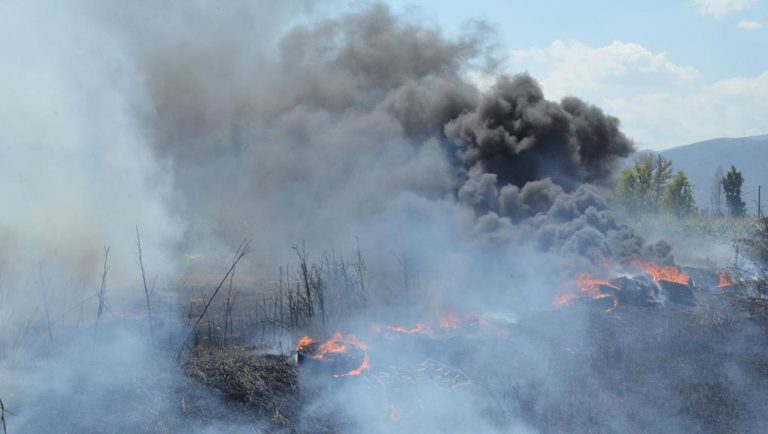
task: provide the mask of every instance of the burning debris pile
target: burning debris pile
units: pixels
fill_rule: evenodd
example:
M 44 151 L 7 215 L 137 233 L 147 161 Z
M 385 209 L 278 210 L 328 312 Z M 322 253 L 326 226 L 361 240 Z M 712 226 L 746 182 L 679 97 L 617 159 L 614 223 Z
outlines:
M 607 304 L 606 310 L 611 311 L 622 304 L 648 307 L 659 306 L 670 303 L 692 306 L 696 304 L 697 294 L 710 293 L 734 286 L 727 272 L 715 273 L 705 269 L 689 267 L 684 268 L 674 265 L 661 265 L 641 260 L 635 260 L 630 263 L 630 269 L 642 270 L 643 274 L 637 275 L 625 275 L 610 279 L 595 279 L 588 272 L 578 275 L 575 282 L 578 290 L 557 295 L 553 303 L 557 307 L 561 307 L 580 299 L 591 300 L 597 304 Z M 695 275 L 695 280 L 688 273 Z

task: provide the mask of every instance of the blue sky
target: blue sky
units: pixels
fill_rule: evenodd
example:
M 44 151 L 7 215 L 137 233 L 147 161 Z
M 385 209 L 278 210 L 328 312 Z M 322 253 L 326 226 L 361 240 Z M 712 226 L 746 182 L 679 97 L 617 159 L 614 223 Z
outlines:
M 604 0 L 562 1 L 527 1 L 477 0 L 470 2 L 387 0 L 395 12 L 412 16 L 443 29 L 449 34 L 458 34 L 469 19 L 481 19 L 492 25 L 498 34 L 504 72 L 528 71 L 540 81 L 548 97 L 557 99 L 565 95 L 576 95 L 595 103 L 622 119 L 625 131 L 643 148 L 660 149 L 715 137 L 768 134 L 768 0 L 697 0 L 622 2 Z M 488 84 L 487 77 L 476 77 L 479 83 Z

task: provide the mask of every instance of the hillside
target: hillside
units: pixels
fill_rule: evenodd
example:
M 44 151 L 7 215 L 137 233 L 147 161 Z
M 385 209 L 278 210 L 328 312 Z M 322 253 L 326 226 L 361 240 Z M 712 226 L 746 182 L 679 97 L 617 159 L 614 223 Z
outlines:
M 694 195 L 698 208 L 708 208 L 710 201 L 710 191 L 716 169 L 721 166 L 725 170 L 734 164 L 743 173 L 745 180 L 743 191 L 743 197 L 746 203 L 750 214 L 755 214 L 757 206 L 757 185 L 768 187 L 768 171 L 766 167 L 768 163 L 768 135 L 740 138 L 721 138 L 704 141 L 669 149 L 661 152 L 663 156 L 673 161 L 675 168 L 684 170 L 694 186 Z M 766 211 L 766 191 L 763 191 L 763 210 Z

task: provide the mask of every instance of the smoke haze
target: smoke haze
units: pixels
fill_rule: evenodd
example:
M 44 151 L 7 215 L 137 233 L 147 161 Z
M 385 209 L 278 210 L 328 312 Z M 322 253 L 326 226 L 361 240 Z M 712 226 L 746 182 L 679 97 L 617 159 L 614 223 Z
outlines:
M 144 299 L 136 263 L 136 226 L 140 227 L 144 262 L 160 288 L 174 288 L 193 276 L 212 283 L 241 239 L 253 239 L 254 253 L 242 267 L 244 276 L 257 279 L 293 258 L 290 247 L 304 240 L 310 248 L 353 254 L 359 242 L 371 270 L 372 318 L 399 309 L 386 303 L 400 295 L 399 269 L 407 260 L 413 270 L 408 309 L 425 313 L 454 308 L 519 315 L 549 307 L 562 281 L 607 259 L 619 262 L 638 257 L 667 260 L 672 248 L 664 241 L 647 242 L 612 212 L 610 188 L 617 170 L 635 148 L 615 117 L 574 96 L 551 102 L 531 75 L 497 73 L 493 30 L 474 22 L 454 38 L 376 3 L 351 7 L 333 16 L 313 2 L 212 1 L 152 3 L 79 1 L 58 9 L 15 0 L 0 5 L 0 176 L 0 190 L 7 208 L 0 215 L 0 332 L 8 340 L 31 318 L 41 319 L 41 298 L 52 305 L 57 326 L 71 330 L 84 303 L 99 286 L 104 246 L 111 246 L 108 284 L 113 316 L 141 331 L 132 306 Z M 103 395 L 118 391 L 130 414 L 143 414 L 148 395 L 167 416 L 167 432 L 256 432 L 236 414 L 229 425 L 184 426 L 172 399 L 163 393 L 182 381 L 170 374 L 146 379 L 144 371 L 175 372 L 171 365 L 148 361 L 149 346 L 136 332 L 103 334 L 91 354 L 79 350 L 80 341 L 15 384 L 15 401 L 23 406 L 16 423 L 38 432 L 53 432 L 43 404 L 27 405 L 45 396 L 78 393 L 75 407 L 95 406 Z M 485 432 L 536 431 L 517 418 L 498 424 L 497 390 L 463 389 L 445 398 L 444 389 L 431 384 L 411 390 L 426 402 L 421 419 L 403 424 L 402 432 Z M 534 338 L 514 336 L 501 353 L 466 344 L 474 365 L 483 368 L 517 350 L 526 355 L 515 368 L 527 372 L 515 384 L 552 375 L 561 367 L 542 363 L 562 352 L 538 347 Z M 364 427 L 368 413 L 387 405 L 388 396 L 372 396 L 347 408 L 356 430 L 380 431 L 377 425 Z M 565 342 L 580 351 L 585 312 L 556 323 L 575 332 Z M 341 404 L 321 393 L 307 412 L 322 413 Z M 485 91 L 467 77 L 478 71 L 499 76 Z M 408 362 L 428 359 L 432 350 L 418 345 L 402 354 Z M 97 405 L 89 415 L 97 427 L 117 410 Z M 368 389 L 350 382 L 335 396 L 366 396 Z M 568 387 L 556 382 L 541 385 L 547 396 L 556 396 Z M 67 405 L 53 413 L 67 422 L 73 418 Z M 644 427 L 654 427 L 650 409 L 642 408 Z M 614 430 L 633 425 L 626 421 L 608 422 Z M 573 368 L 567 378 L 590 375 Z M 587 390 L 599 395 L 603 388 L 591 383 Z M 349 324 L 361 324 L 369 318 L 351 318 Z M 13 375 L 4 373 L 0 380 L 7 385 Z M 114 371 L 126 371 L 126 378 L 114 378 Z M 606 402 L 610 414 L 622 411 Z M 564 342 L 552 337 L 552 348 Z M 172 339 L 176 331 L 163 330 Z

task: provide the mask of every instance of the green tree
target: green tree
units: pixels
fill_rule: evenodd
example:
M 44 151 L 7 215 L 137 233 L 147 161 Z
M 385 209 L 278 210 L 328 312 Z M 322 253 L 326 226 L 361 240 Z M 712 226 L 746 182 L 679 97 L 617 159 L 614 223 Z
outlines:
M 640 197 L 637 177 L 635 171 L 631 168 L 625 168 L 622 172 L 621 177 L 617 186 L 617 195 L 623 203 L 626 208 L 631 212 L 635 212 L 639 210 L 640 206 Z
M 677 172 L 676 176 L 666 187 L 662 200 L 662 209 L 667 212 L 680 218 L 685 217 L 695 212 L 695 203 L 692 192 L 692 188 L 683 170 Z
M 652 166 L 654 167 L 653 180 L 654 194 L 657 199 L 661 199 L 665 192 L 665 187 L 672 178 L 672 161 L 664 158 L 661 154 L 657 154 Z
M 742 217 L 746 215 L 746 205 L 741 196 L 741 190 L 744 180 L 741 172 L 739 171 L 732 164 L 731 168 L 722 179 L 722 183 L 727 207 L 731 216 L 736 217 Z
M 635 165 L 634 169 L 637 180 L 638 200 L 642 210 L 651 211 L 656 209 L 656 201 L 654 195 L 653 182 L 654 174 L 653 165 L 644 161 L 638 160 Z
M 655 212 L 659 210 L 666 186 L 671 178 L 672 169 L 671 168 L 672 162 L 657 154 L 645 153 L 638 156 L 632 168 L 628 168 L 623 171 L 616 188 L 617 196 L 631 212 Z

